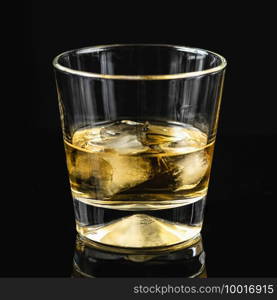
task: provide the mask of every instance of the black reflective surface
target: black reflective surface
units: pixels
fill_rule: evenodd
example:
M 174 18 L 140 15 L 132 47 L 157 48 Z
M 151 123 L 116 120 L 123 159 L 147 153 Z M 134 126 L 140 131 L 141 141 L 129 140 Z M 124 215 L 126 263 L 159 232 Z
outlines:
M 201 236 L 194 239 L 194 243 L 188 246 L 181 243 L 172 247 L 168 247 L 164 248 L 147 250 L 134 250 L 123 248 L 118 248 L 105 246 L 91 242 L 78 235 L 76 239 L 76 243 L 73 262 L 73 268 L 72 277 L 161 277 L 188 277 L 192 278 L 200 276 L 202 277 L 206 274 L 205 265 L 205 253 Z
M 9 66 L 12 75 L 6 78 L 10 85 L 9 89 L 4 85 L 3 91 L 8 95 L 2 98 L 13 105 L 11 110 L 2 110 L 2 116 L 8 118 L 2 133 L 12 130 L 13 147 L 4 142 L 9 155 L 1 157 L 8 170 L 1 173 L 3 181 L 1 195 L 1 219 L 0 276 L 22 276 L 39 277 L 72 276 L 75 244 L 74 215 L 66 169 L 58 111 L 57 99 L 51 62 L 54 56 L 63 51 L 83 46 L 130 42 L 166 43 L 201 47 L 221 53 L 228 61 L 219 126 L 219 135 L 217 139 L 202 235 L 206 258 L 207 277 L 257 277 L 276 276 L 276 201 L 276 95 L 275 57 L 272 42 L 275 33 L 273 23 L 276 19 L 271 17 L 275 10 L 268 5 L 251 3 L 251 15 L 248 5 L 238 7 L 233 3 L 229 3 L 224 11 L 207 2 L 208 7 L 196 7 L 180 9 L 174 5 L 159 3 L 159 14 L 156 6 L 143 5 L 120 7 L 117 2 L 108 10 L 114 12 L 105 19 L 108 3 L 91 2 L 83 6 L 61 1 L 55 2 L 55 10 L 50 2 L 32 1 L 31 8 L 24 2 L 25 12 L 21 14 L 26 20 L 13 21 L 16 34 L 7 34 L 15 44 L 14 68 Z M 23 121 L 18 121 L 13 114 L 14 108 L 18 110 Z M 257 22 L 257 16 L 264 17 L 263 22 Z M 22 28 L 26 23 L 23 36 L 18 30 Z M 24 58 L 24 65 L 19 69 L 19 64 Z M 5 55 L 3 60 L 12 63 Z M 20 52 L 24 43 L 24 53 Z M 17 41 L 21 37 L 23 42 Z
M 251 277 L 276 276 L 276 263 L 275 256 L 277 248 L 275 243 L 276 213 L 275 175 L 271 173 L 275 155 L 274 136 L 242 136 L 238 137 L 230 136 L 222 137 L 218 136 L 216 145 L 206 209 L 204 225 L 202 233 L 204 250 L 206 254 L 206 269 L 208 277 L 230 277 L 247 276 Z M 61 134 L 55 134 L 46 130 L 32 132 L 29 138 L 37 141 L 37 147 L 30 152 L 26 152 L 25 159 L 26 167 L 20 178 L 20 186 L 14 187 L 13 196 L 17 195 L 16 202 L 4 202 L 2 213 L 3 231 L 1 253 L 1 276 L 55 277 L 57 276 L 68 277 L 72 276 L 73 268 L 73 257 L 75 249 L 75 236 L 73 208 L 66 169 L 64 152 Z M 168 276 L 172 276 L 172 269 L 169 268 Z

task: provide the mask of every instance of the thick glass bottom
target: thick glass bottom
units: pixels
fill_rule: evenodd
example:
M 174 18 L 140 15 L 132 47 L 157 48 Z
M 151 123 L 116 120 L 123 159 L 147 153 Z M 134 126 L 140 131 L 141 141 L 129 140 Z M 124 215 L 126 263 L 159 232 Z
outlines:
M 191 241 L 200 233 L 202 225 L 205 200 L 205 196 L 199 200 L 185 205 L 173 208 L 157 210 L 141 210 L 137 211 L 133 210 L 120 210 L 93 206 L 75 199 L 74 201 L 76 220 L 76 227 L 79 234 L 89 240 L 95 242 L 115 247 L 130 248 L 140 249 L 145 248 L 167 247 Z

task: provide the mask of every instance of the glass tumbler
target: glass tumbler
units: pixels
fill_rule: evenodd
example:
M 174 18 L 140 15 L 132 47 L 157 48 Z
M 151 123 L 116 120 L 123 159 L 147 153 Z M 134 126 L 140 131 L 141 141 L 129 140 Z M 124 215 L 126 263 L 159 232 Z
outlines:
M 217 128 L 226 62 L 223 57 L 213 52 L 202 49 L 160 44 L 120 44 L 89 47 L 65 52 L 57 56 L 53 62 L 56 79 L 58 98 L 68 171 L 75 213 L 77 232 L 86 240 L 97 244 L 130 249 L 161 249 L 182 244 L 188 247 L 197 241 L 202 227 L 205 205 Z

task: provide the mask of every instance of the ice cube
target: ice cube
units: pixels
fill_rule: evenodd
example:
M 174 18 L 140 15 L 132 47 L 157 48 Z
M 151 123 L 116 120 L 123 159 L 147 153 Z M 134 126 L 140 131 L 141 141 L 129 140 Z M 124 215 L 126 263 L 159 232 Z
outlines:
M 102 140 L 100 134 L 101 127 L 95 127 L 93 128 L 86 128 L 79 130 L 77 130 L 74 134 L 72 138 L 72 144 L 80 148 L 90 151 L 95 152 L 102 151 L 103 149 L 102 144 L 101 146 Z
M 110 181 L 105 184 L 103 188 L 104 195 L 108 197 L 113 195 L 119 192 L 126 190 L 144 182 L 150 178 L 152 170 L 151 165 L 149 159 L 143 157 L 122 155 L 117 153 L 109 153 L 104 153 L 103 158 L 111 167 L 112 171 L 112 175 Z
M 103 187 L 104 194 L 109 197 L 119 192 L 126 190 L 144 182 L 150 178 L 152 170 L 150 160 L 147 158 L 135 155 L 146 151 L 150 149 L 138 140 L 138 133 L 141 131 L 142 123 L 131 121 L 127 121 L 123 120 L 102 128 L 100 133 L 103 141 L 103 145 L 105 148 L 105 153 L 102 154 L 103 159 L 108 162 L 112 169 L 112 177 L 110 182 Z
M 204 147 L 207 143 L 207 135 L 194 127 L 188 126 L 180 129 L 183 129 L 179 135 L 179 138 L 174 141 L 167 142 L 160 145 L 161 150 L 167 153 L 171 153 L 171 155 L 181 154 L 191 152 L 196 149 Z
M 137 154 L 143 152 L 147 152 L 148 148 L 142 145 L 137 139 L 136 135 L 122 134 L 117 137 L 105 143 L 105 147 L 113 150 L 121 154 L 128 154 L 132 155 Z
M 180 141 L 188 137 L 188 135 L 186 131 L 185 131 L 183 127 L 171 126 L 164 126 L 160 125 L 152 124 L 147 121 L 143 125 L 138 133 L 138 137 L 141 143 L 145 145 L 159 145 L 159 146 L 165 143 L 169 143 L 176 142 Z
M 173 174 L 176 182 L 175 191 L 179 191 L 189 189 L 196 187 L 205 175 L 207 171 L 209 166 L 209 162 L 207 154 L 204 150 L 196 152 L 190 153 L 180 160 L 173 162 L 174 170 Z
M 98 197 L 110 197 L 119 192 L 126 190 L 139 184 L 149 179 L 152 171 L 151 164 L 148 158 L 135 156 L 139 153 L 147 151 L 148 147 L 144 146 L 137 138 L 137 132 L 140 125 L 136 122 L 132 121 L 120 121 L 105 126 L 92 128 L 86 128 L 76 132 L 73 137 L 73 142 L 74 146 L 78 147 L 78 151 L 74 154 L 72 163 L 68 163 L 69 168 L 69 172 L 73 178 L 80 182 L 79 184 L 96 190 Z
M 95 181 L 101 181 L 101 185 L 106 185 L 111 181 L 112 175 L 112 168 L 110 164 L 102 157 L 101 153 L 94 153 L 85 152 L 76 154 L 75 166 L 74 171 L 74 175 L 78 178 L 83 181 L 90 182 L 91 184 L 95 184 Z
M 147 151 L 148 147 L 144 146 L 138 139 L 137 135 L 141 130 L 142 124 L 132 121 L 121 121 L 120 123 L 116 122 L 105 127 L 101 129 L 100 133 L 102 140 L 102 145 L 107 149 L 111 149 L 121 154 L 135 154 Z
M 103 152 L 99 153 L 84 153 L 80 154 L 76 157 L 75 166 L 70 172 L 74 177 L 82 181 L 82 185 L 89 185 L 96 188 L 98 196 L 108 197 L 109 198 L 115 194 L 124 191 L 141 183 L 149 179 L 152 171 L 150 161 L 146 158 L 134 156 L 127 156 L 112 152 Z
M 103 141 L 107 141 L 114 138 L 115 137 L 126 134 L 132 135 L 136 135 L 137 132 L 141 130 L 143 123 L 136 122 L 134 121 L 123 120 L 121 121 L 117 121 L 106 125 L 101 128 L 100 133 L 101 137 Z
M 119 192 L 121 192 L 133 187 L 149 179 L 152 171 L 150 161 L 146 158 L 134 156 L 129 156 L 121 155 L 115 152 L 103 152 L 99 153 L 82 153 L 77 155 L 76 157 L 74 169 L 71 169 L 70 174 L 82 182 L 82 185 L 89 185 L 96 188 L 98 196 L 102 196 L 108 198 Z

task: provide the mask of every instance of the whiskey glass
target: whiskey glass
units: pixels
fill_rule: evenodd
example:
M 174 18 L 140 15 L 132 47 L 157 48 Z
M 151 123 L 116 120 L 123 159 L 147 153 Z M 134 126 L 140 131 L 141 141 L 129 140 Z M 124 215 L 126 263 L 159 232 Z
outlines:
M 115 44 L 89 47 L 68 51 L 57 56 L 53 61 L 68 171 L 78 233 L 84 240 L 123 249 L 146 250 L 164 249 L 181 245 L 187 248 L 198 241 L 203 222 L 204 212 L 219 116 L 226 61 L 221 55 L 204 49 L 162 44 Z

